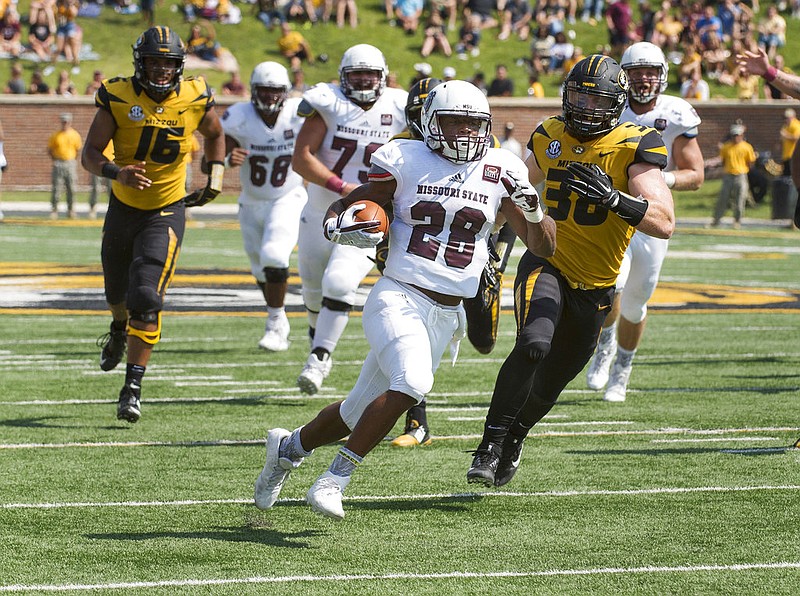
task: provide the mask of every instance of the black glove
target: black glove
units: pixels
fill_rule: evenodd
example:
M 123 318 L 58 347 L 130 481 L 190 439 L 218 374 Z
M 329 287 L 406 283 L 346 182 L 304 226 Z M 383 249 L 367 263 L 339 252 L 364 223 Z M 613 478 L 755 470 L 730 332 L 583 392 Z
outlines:
M 571 191 L 592 203 L 603 206 L 610 210 L 614 210 L 619 203 L 620 199 L 619 191 L 614 188 L 610 177 L 596 164 L 570 163 L 565 167 L 572 177 L 566 178 L 564 182 Z
M 220 161 L 212 161 L 208 162 L 209 172 L 207 184 L 203 189 L 199 189 L 185 196 L 183 200 L 186 207 L 197 207 L 202 206 L 216 198 L 220 193 L 222 189 L 222 183 L 224 171 L 224 164 Z

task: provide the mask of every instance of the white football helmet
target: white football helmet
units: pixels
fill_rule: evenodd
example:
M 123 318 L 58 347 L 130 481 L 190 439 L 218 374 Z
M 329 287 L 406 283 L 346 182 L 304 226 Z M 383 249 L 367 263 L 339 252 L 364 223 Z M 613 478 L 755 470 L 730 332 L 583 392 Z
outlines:
M 388 71 L 388 67 L 383 54 L 378 48 L 368 44 L 358 44 L 346 50 L 341 60 L 339 71 L 341 89 L 345 96 L 359 104 L 372 104 L 378 99 L 385 88 Z M 374 75 L 369 82 L 351 80 L 351 72 L 370 72 Z
M 286 68 L 279 63 L 268 61 L 257 64 L 250 77 L 251 100 L 257 110 L 265 114 L 272 114 L 280 110 L 286 98 L 291 87 L 289 76 Z
M 651 101 L 668 88 L 668 63 L 662 50 L 654 44 L 647 42 L 637 42 L 628 47 L 624 52 L 619 65 L 627 72 L 630 83 L 629 93 L 632 99 L 639 103 L 645 104 Z M 629 70 L 644 67 L 660 68 L 658 84 L 646 84 L 638 83 L 631 75 Z
M 465 163 L 482 159 L 491 143 L 491 116 L 488 100 L 481 90 L 469 82 L 460 80 L 451 80 L 442 83 L 430 91 L 423 105 L 421 119 L 424 141 L 432 151 L 439 152 L 446 158 L 455 163 Z M 476 133 L 467 135 L 447 136 L 442 129 L 441 117 L 469 117 L 475 119 Z

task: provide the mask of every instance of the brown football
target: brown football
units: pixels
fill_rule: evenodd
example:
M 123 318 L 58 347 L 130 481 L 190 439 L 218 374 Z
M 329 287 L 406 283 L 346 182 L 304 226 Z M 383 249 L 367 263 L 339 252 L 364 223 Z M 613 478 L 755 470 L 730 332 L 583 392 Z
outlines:
M 380 225 L 376 228 L 371 228 L 369 232 L 382 232 L 385 234 L 388 232 L 389 224 L 387 215 L 383 208 L 376 203 L 368 200 L 362 200 L 364 201 L 359 201 L 355 204 L 363 204 L 367 207 L 356 212 L 353 218 L 357 221 L 368 221 L 375 220 L 380 222 Z

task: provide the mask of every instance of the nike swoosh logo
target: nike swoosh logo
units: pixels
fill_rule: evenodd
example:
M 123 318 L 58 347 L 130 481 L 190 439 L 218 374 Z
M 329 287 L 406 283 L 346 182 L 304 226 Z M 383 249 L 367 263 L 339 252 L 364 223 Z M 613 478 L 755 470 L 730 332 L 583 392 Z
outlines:
M 167 216 L 172 215 L 175 213 L 173 212 L 165 211 L 161 211 L 160 214 L 162 216 Z
M 614 152 L 612 151 L 604 152 L 606 153 L 601 152 L 599 153 L 599 157 L 605 157 L 613 154 Z
M 609 309 L 611 305 L 601 305 L 600 307 L 599 305 L 597 311 L 601 311 Z
M 178 112 L 178 115 L 180 115 L 184 113 L 189 109 L 187 108 L 183 110 L 179 110 Z

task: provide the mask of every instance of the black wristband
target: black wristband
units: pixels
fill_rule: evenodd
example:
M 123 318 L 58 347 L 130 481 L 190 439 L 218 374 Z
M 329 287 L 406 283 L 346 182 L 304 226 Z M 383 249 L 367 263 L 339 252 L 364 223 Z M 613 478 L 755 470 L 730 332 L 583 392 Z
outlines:
M 109 179 L 116 180 L 118 176 L 121 169 L 119 166 L 112 162 L 106 162 L 101 169 L 101 176 Z
M 631 226 L 635 227 L 643 220 L 649 205 L 648 201 L 640 196 L 635 198 L 623 192 L 618 191 L 619 201 L 612 207 L 608 208 L 614 212 Z

